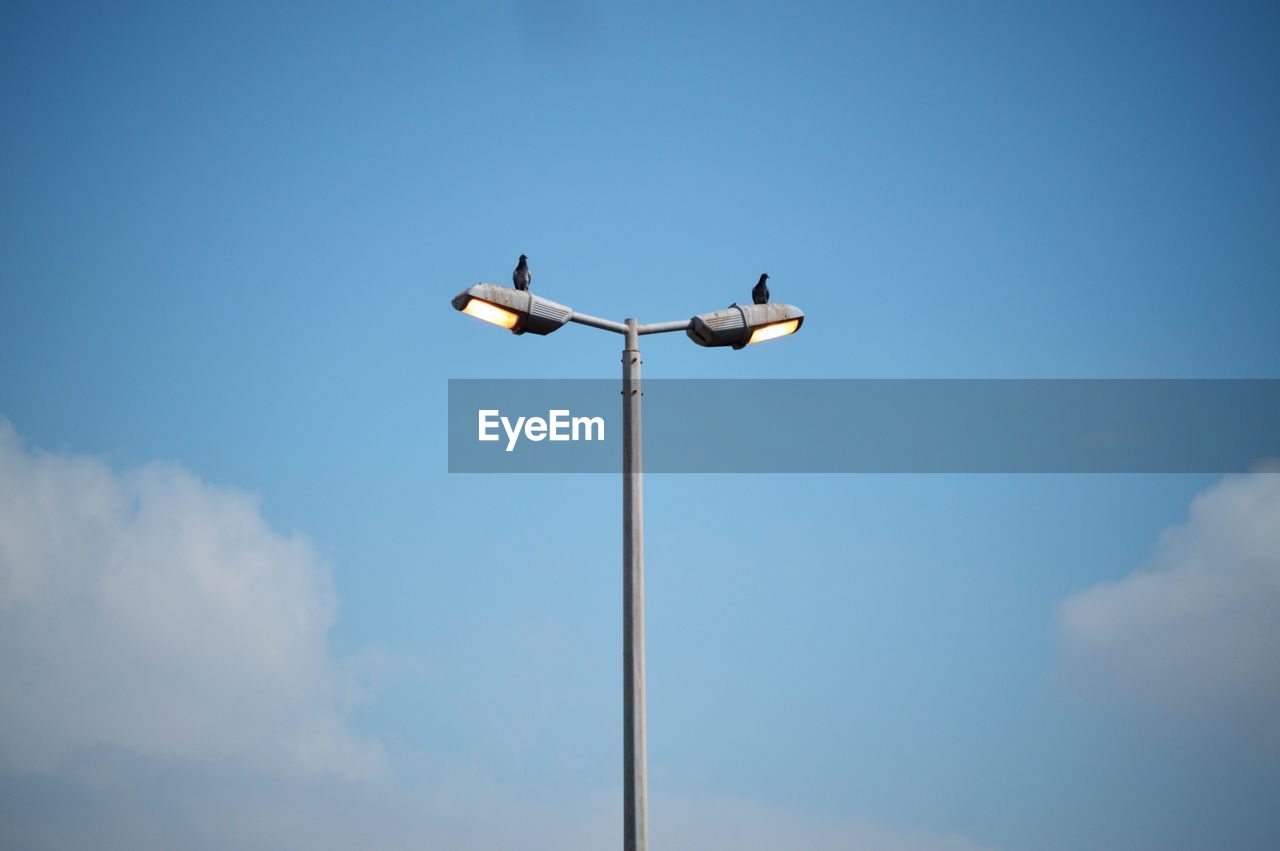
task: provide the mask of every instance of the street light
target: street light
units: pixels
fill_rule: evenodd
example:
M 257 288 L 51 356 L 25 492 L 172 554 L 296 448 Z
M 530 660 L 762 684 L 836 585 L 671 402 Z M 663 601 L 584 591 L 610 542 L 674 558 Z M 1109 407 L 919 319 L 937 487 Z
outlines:
M 735 349 L 794 333 L 803 323 L 804 313 L 790 304 L 770 304 L 734 305 L 722 310 L 693 317 L 687 329 L 688 337 L 700 345 L 710 347 L 731 346 Z
M 740 305 L 682 320 L 641 325 L 632 317 L 621 323 L 576 312 L 565 306 L 510 287 L 480 282 L 453 298 L 453 308 L 516 333 L 548 334 L 572 322 L 625 335 L 622 357 L 623 433 L 623 561 L 624 601 L 623 621 L 624 713 L 624 851 L 647 851 L 647 763 L 646 750 L 643 577 L 643 506 L 642 473 L 640 335 L 684 331 L 694 342 L 707 347 L 729 346 L 736 349 L 796 332 L 805 318 L 801 309 L 786 304 Z
M 451 300 L 455 309 L 510 330 L 516 334 L 530 333 L 545 335 L 559 329 L 571 318 L 573 311 L 565 306 L 534 295 L 530 292 L 492 284 L 479 283 L 471 287 Z

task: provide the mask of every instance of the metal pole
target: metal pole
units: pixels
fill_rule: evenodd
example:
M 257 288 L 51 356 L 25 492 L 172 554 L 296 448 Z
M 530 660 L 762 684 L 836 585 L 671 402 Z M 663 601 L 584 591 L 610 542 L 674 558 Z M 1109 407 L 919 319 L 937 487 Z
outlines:
M 623 613 L 624 721 L 624 851 L 647 851 L 647 782 L 644 645 L 643 520 L 641 401 L 641 361 L 636 320 L 626 319 L 626 342 L 622 357 L 623 433 Z

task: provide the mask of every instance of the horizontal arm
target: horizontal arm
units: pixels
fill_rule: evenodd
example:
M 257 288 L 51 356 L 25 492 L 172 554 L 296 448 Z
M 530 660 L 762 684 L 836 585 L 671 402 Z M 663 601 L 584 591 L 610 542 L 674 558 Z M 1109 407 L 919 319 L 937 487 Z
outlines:
M 673 332 L 686 330 L 691 325 L 691 319 L 682 320 L 641 325 L 637 328 L 637 333 L 641 335 L 649 334 Z
M 628 327 L 624 324 L 576 312 L 572 312 L 569 321 L 602 329 L 625 335 Z
M 628 327 L 624 324 L 574 311 L 571 315 L 569 321 L 626 335 Z M 682 331 L 687 330 L 692 320 L 679 320 L 675 321 L 637 325 L 637 334 L 641 335 Z

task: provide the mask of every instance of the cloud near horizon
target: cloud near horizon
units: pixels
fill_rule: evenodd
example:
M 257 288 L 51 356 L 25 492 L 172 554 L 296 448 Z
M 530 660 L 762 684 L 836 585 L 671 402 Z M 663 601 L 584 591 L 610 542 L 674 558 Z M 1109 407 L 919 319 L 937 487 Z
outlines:
M 424 849 L 479 851 L 590 851 L 618 846 L 622 827 L 620 788 L 583 789 L 551 795 L 515 788 L 488 774 L 473 771 L 405 783 L 386 776 L 364 783 L 324 777 L 267 776 L 191 763 L 178 764 L 98 751 L 55 777 L 0 773 L 0 846 L 58 851 L 91 847 L 105 851 L 158 851 L 179 847 L 187 851 L 314 851 L 318 849 L 360 849 L 364 851 L 420 851 Z M 868 816 L 811 812 L 750 798 L 652 795 L 649 828 L 653 847 L 724 851 L 995 851 L 961 836 L 901 828 Z
M 34 451 L 0 418 L 0 846 L 39 849 L 270 849 L 360 848 L 381 851 L 441 848 L 583 851 L 615 844 L 621 828 L 620 791 L 612 788 L 568 790 L 552 800 L 474 766 L 443 776 L 432 770 L 408 779 L 386 769 L 380 743 L 354 735 L 345 721 L 352 691 L 324 644 L 337 609 L 328 570 L 304 537 L 272 531 L 252 494 L 207 483 L 179 464 L 154 462 L 123 472 L 87 455 Z M 825 851 L 978 851 L 966 838 L 890 826 L 870 818 L 800 812 L 758 801 L 659 796 L 654 799 L 652 835 L 665 846 L 741 851 L 793 847 Z
M 1251 475 L 1228 476 L 1193 499 L 1186 523 L 1164 530 L 1145 565 L 1120 581 L 1102 583 L 1066 599 L 1058 609 L 1058 628 L 1062 646 L 1064 672 L 1071 684 L 1130 706 L 1152 720 L 1192 725 L 1259 742 L 1272 749 L 1280 746 L 1280 550 L 1280 471 L 1269 469 Z
M 327 653 L 326 636 L 337 610 L 328 570 L 305 537 L 272 531 L 252 494 L 206 483 L 179 464 L 156 462 L 121 472 L 90 456 L 29 450 L 8 422 L 0 418 L 0 760 L 14 769 L 48 771 L 84 752 L 105 749 L 154 758 L 192 759 L 243 766 L 258 771 L 362 777 L 377 775 L 383 760 L 379 743 L 351 734 L 344 717 L 356 694 Z

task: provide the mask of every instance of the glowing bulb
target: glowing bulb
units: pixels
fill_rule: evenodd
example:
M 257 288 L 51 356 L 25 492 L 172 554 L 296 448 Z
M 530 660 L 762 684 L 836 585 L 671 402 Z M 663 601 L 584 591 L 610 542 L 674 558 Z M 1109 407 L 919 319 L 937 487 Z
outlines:
M 464 313 L 507 329 L 513 329 L 520 319 L 519 315 L 496 305 L 473 297 L 463 309 Z
M 773 339 L 793 333 L 799 328 L 800 319 L 791 319 L 762 326 L 754 330 L 747 344 L 752 344 Z

